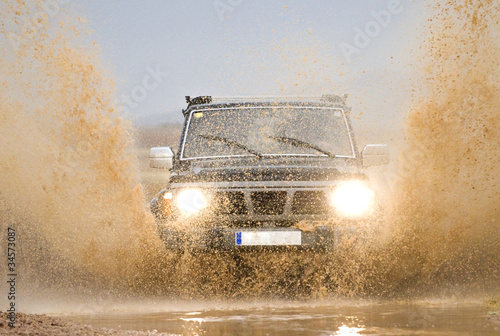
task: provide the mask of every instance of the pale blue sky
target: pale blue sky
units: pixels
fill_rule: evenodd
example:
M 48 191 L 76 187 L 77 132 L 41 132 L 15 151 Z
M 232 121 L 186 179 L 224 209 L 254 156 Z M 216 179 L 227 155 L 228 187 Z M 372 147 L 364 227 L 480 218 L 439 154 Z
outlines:
M 140 97 L 141 102 L 132 99 L 129 117 L 137 123 L 151 123 L 182 120 L 180 110 L 185 107 L 184 96 L 209 95 L 227 96 L 240 95 L 318 94 L 323 93 L 349 93 L 355 115 L 362 112 L 365 119 L 382 123 L 397 123 L 406 111 L 408 103 L 412 57 L 409 50 L 418 47 L 419 27 L 425 22 L 424 5 L 411 0 L 401 0 L 398 11 L 377 28 L 373 12 L 388 11 L 390 6 L 397 5 L 397 0 L 302 1 L 226 0 L 189 1 L 129 0 L 116 1 L 74 0 L 67 5 L 86 17 L 94 38 L 100 46 L 103 64 L 110 70 L 116 81 L 119 94 L 131 95 L 134 89 L 140 94 L 143 81 L 149 70 L 156 68 L 169 73 L 157 86 L 151 78 L 147 84 L 156 88 L 146 91 L 146 97 Z M 340 46 L 348 44 L 356 48 L 357 27 L 364 32 L 372 21 L 370 43 L 348 59 Z M 222 18 L 218 14 L 216 5 L 226 10 Z M 127 106 L 121 99 L 120 104 Z

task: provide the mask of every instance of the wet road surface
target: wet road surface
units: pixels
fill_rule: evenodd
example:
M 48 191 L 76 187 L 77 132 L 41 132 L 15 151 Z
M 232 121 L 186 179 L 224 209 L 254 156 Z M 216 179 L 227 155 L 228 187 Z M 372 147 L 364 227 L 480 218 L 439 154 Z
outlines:
M 65 317 L 75 322 L 116 329 L 151 330 L 186 335 L 364 335 L 500 335 L 500 320 L 498 316 L 488 312 L 487 308 L 481 304 L 418 304 L 385 303 L 344 306 L 314 305 L 275 307 L 234 309 L 226 307 L 222 309 L 212 308 L 205 310 L 194 310 L 139 313 L 117 312 L 98 314 L 74 315 Z

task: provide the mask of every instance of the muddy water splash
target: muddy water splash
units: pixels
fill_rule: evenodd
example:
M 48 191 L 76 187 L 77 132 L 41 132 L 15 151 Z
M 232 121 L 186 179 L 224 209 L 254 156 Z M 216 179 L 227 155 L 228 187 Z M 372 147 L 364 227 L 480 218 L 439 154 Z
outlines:
M 423 47 L 424 61 L 422 72 L 425 78 L 422 98 L 415 105 L 408 118 L 407 140 L 409 148 L 402 166 L 396 215 L 398 238 L 397 244 L 406 255 L 402 263 L 408 265 L 403 273 L 410 285 L 437 285 L 458 283 L 476 288 L 498 288 L 500 267 L 500 247 L 498 236 L 500 225 L 500 146 L 500 46 L 498 41 L 500 6 L 497 1 L 466 0 L 441 2 L 433 7 L 437 14 L 428 24 L 428 39 Z M 404 256 L 396 252 L 399 258 Z
M 233 263 L 215 263 L 225 268 L 212 268 L 213 273 L 205 273 L 205 281 L 220 274 L 227 278 L 216 290 L 246 295 L 262 295 L 268 293 L 291 295 L 321 296 L 334 294 L 349 296 L 415 297 L 424 295 L 484 295 L 497 294 L 500 289 L 500 243 L 498 236 L 500 225 L 500 93 L 500 46 L 498 41 L 500 6 L 496 1 L 467 0 L 440 2 L 433 6 L 434 16 L 427 22 L 425 41 L 418 57 L 421 61 L 416 73 L 415 88 L 421 90 L 414 98 L 414 104 L 407 118 L 407 149 L 402 158 L 386 224 L 390 236 L 356 240 L 346 240 L 335 252 L 322 254 L 292 253 L 269 256 L 241 255 Z
M 500 13 L 500 6 L 497 1 L 464 0 L 440 2 L 433 6 L 434 16 L 427 22 L 425 41 L 417 57 L 422 60 L 416 72 L 415 88 L 420 90 L 407 117 L 406 150 L 400 161 L 400 168 L 386 224 L 389 237 L 374 237 L 370 240 L 347 240 L 336 252 L 319 255 L 286 255 L 281 262 L 278 258 L 249 259 L 253 272 L 249 279 L 262 279 L 251 286 L 263 293 L 270 289 L 285 288 L 285 292 L 320 296 L 326 293 L 353 296 L 414 297 L 424 295 L 497 295 L 500 288 L 500 243 L 498 236 L 500 225 L 500 80 L 500 46 L 498 40 Z
M 471 295 L 476 296 L 497 295 L 500 290 L 500 242 L 497 237 L 500 226 L 500 98 L 500 46 L 498 41 L 500 6 L 496 1 L 465 0 L 461 1 L 443 1 L 431 6 L 435 14 L 427 23 L 425 41 L 417 57 L 422 60 L 416 72 L 414 104 L 406 120 L 406 150 L 400 158 L 400 167 L 386 225 L 390 234 L 384 247 L 372 249 L 355 244 L 347 254 L 341 253 L 337 265 L 341 282 L 337 290 L 350 288 L 353 294 L 414 298 L 423 295 Z
M 20 2 L 2 4 L 2 31 L 7 40 L 2 42 L 0 66 L 1 79 L 0 104 L 0 194 L 2 225 L 19 225 L 19 234 L 26 261 L 42 276 L 52 272 L 62 287 L 69 286 L 72 279 L 86 273 L 91 278 L 115 285 L 132 283 L 142 272 L 146 257 L 155 246 L 153 224 L 145 209 L 133 160 L 130 126 L 120 119 L 112 105 L 112 83 L 107 79 L 96 60 L 97 52 L 95 46 L 85 44 L 85 25 L 61 10 L 54 18 L 42 13 L 42 1 Z
M 499 176 L 500 102 L 498 98 L 499 47 L 493 33 L 498 28 L 499 8 L 493 1 L 465 1 L 462 6 L 452 2 L 435 7 L 437 14 L 429 24 L 425 54 L 424 96 L 408 116 L 408 151 L 402 166 L 389 225 L 393 234 L 384 240 L 386 245 L 368 245 L 363 241 L 349 240 L 333 253 L 318 254 L 289 252 L 266 255 L 241 254 L 237 255 L 162 255 L 152 221 L 144 206 L 133 157 L 129 127 L 112 108 L 112 86 L 97 62 L 95 47 L 85 43 L 84 26 L 61 12 L 58 17 L 41 21 L 34 36 L 14 50 L 7 44 L 1 50 L 0 133 L 0 195 L 2 224 L 19 225 L 24 233 L 25 262 L 37 278 L 48 272 L 55 275 L 60 286 L 69 286 L 82 281 L 85 286 L 119 289 L 124 286 L 143 287 L 186 297 L 215 296 L 259 296 L 272 294 L 288 296 L 323 296 L 333 293 L 346 296 L 396 296 L 422 293 L 430 288 L 436 291 L 461 285 L 477 288 L 497 286 L 500 267 L 497 233 L 499 224 Z M 40 2 L 28 4 L 2 4 L 2 30 L 8 36 L 13 30 L 21 37 L 22 17 L 33 18 Z

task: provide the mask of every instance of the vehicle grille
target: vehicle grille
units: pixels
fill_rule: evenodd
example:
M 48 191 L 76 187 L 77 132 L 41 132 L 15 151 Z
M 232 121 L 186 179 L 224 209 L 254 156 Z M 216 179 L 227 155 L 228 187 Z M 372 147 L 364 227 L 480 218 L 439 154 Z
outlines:
M 279 215 L 283 214 L 287 198 L 287 191 L 259 191 L 257 192 L 252 192 L 251 197 L 253 208 L 255 213 L 259 215 Z
M 329 210 L 328 202 L 325 193 L 322 191 L 296 191 L 293 198 L 291 210 L 292 214 L 299 215 L 314 215 L 327 214 Z
M 216 192 L 215 197 L 214 212 L 218 215 L 243 215 L 248 214 L 248 209 L 246 201 L 243 192 L 230 191 L 228 192 Z
M 215 215 L 221 215 L 226 216 L 230 215 L 241 216 L 249 215 L 266 216 L 295 215 L 327 215 L 331 211 L 325 190 L 279 190 L 277 191 L 263 190 L 258 191 L 221 191 L 215 192 L 211 209 Z M 291 206 L 287 209 L 287 203 Z

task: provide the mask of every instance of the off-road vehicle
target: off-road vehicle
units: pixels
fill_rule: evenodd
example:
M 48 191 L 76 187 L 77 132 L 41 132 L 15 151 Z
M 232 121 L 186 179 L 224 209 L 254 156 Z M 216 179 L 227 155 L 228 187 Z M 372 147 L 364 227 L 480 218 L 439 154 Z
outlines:
M 315 98 L 213 98 L 209 96 L 186 98 L 188 105 L 183 112 L 185 123 L 176 155 L 170 147 L 157 147 L 150 149 L 150 167 L 169 169 L 170 173 L 166 187 L 151 202 L 151 209 L 156 218 L 158 228 L 167 248 L 174 249 L 194 248 L 199 249 L 245 249 L 258 247 L 291 248 L 333 248 L 336 242 L 338 227 L 342 222 L 368 221 L 378 202 L 366 175 L 361 171 L 367 166 L 387 163 L 388 155 L 386 145 L 368 145 L 359 153 L 349 116 L 350 110 L 346 104 L 346 96 L 325 95 Z

